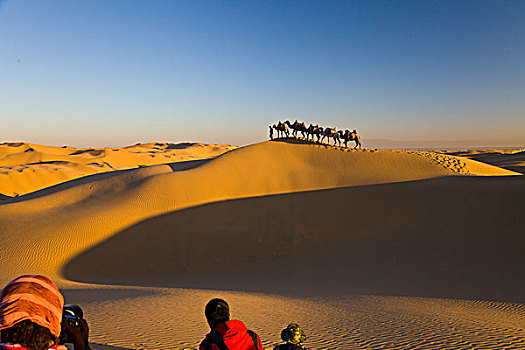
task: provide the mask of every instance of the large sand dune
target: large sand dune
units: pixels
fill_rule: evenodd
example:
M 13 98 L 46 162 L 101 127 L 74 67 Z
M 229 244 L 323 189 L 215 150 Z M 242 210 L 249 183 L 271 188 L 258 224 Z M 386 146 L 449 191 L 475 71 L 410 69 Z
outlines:
M 312 330 L 314 348 L 405 348 L 432 336 L 436 340 L 425 348 L 445 348 L 472 330 L 464 346 L 480 345 L 496 349 L 498 344 L 521 347 L 524 343 L 524 323 L 525 282 L 523 278 L 525 238 L 523 234 L 525 201 L 523 176 L 519 173 L 454 155 L 423 152 L 348 150 L 315 144 L 273 141 L 240 148 L 201 145 L 192 149 L 182 145 L 187 162 L 177 162 L 174 158 L 143 164 L 120 163 L 121 170 L 92 175 L 73 157 L 112 157 L 127 149 L 72 150 L 65 147 L 60 161 L 67 169 L 57 168 L 56 175 L 28 176 L 17 182 L 12 173 L 21 169 L 15 160 L 40 167 L 48 162 L 14 150 L 25 146 L 43 154 L 61 153 L 57 149 L 25 144 L 12 146 L 4 155 L 4 173 L 10 180 L 3 195 L 23 194 L 15 198 L 5 196 L 0 208 L 0 283 L 24 273 L 44 273 L 57 281 L 64 289 L 69 302 L 82 302 L 93 317 L 93 340 L 97 343 L 132 348 L 158 348 L 195 346 L 206 330 L 201 313 L 206 299 L 219 293 L 234 301 L 240 316 L 263 335 L 266 347 L 276 342 L 281 328 L 291 320 L 301 321 Z M 189 324 L 149 317 L 165 304 L 182 312 Z M 438 321 L 446 325 L 451 316 L 460 333 L 424 328 Z M 415 296 L 501 301 L 495 304 L 472 302 L 451 303 L 443 299 L 419 299 Z M 150 144 L 146 156 L 154 159 L 167 152 L 168 144 Z M 356 332 L 355 318 L 366 315 L 377 315 Z M 495 322 L 502 341 L 494 346 L 490 322 Z M 107 326 L 108 309 L 121 326 Z M 76 181 L 70 172 L 71 164 L 83 174 Z M 405 335 L 396 338 L 384 331 L 386 327 Z M 406 322 L 413 318 L 423 323 L 407 327 Z M 128 291 L 113 285 L 137 286 Z M 157 287 L 199 288 L 195 289 L 166 289 Z M 39 178 L 53 178 L 44 184 Z M 379 297 L 351 295 L 385 295 Z
M 519 178 L 483 179 L 469 177 L 460 179 L 444 178 L 373 186 L 355 187 L 270 196 L 221 202 L 178 211 L 145 220 L 122 231 L 110 239 L 77 257 L 65 269 L 66 275 L 72 279 L 110 284 L 115 282 L 131 285 L 143 285 L 252 290 L 305 296 L 343 294 L 405 295 L 513 301 L 525 302 L 523 271 L 525 239 L 523 232 L 523 180 Z

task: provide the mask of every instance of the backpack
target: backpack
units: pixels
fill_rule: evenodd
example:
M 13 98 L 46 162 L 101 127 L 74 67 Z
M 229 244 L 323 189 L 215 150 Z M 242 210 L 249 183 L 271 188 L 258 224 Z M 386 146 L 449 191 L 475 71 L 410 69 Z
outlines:
M 223 338 L 221 334 L 214 330 L 212 330 L 204 340 L 202 343 L 204 349 L 207 350 L 211 350 L 213 349 L 212 344 L 214 344 L 218 346 L 220 350 L 229 350 L 225 343 Z M 250 330 L 247 330 L 247 332 L 250 336 L 251 337 L 254 344 L 256 350 L 262 350 L 264 349 L 259 349 L 258 344 L 257 336 L 256 333 Z

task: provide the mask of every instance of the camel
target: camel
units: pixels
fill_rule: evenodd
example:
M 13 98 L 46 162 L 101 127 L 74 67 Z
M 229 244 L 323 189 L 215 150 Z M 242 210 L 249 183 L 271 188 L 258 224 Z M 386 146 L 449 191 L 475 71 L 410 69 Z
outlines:
M 286 136 L 287 137 L 289 137 L 289 130 L 286 124 L 280 121 L 279 121 L 277 125 L 274 124 L 273 127 L 277 132 L 277 136 L 278 138 L 281 137 L 281 133 L 283 138 Z
M 330 143 L 329 139 L 332 138 L 334 142 L 334 147 L 336 144 L 340 145 L 339 133 L 337 132 L 337 128 L 333 128 L 328 127 L 323 130 L 322 135 L 321 141 L 322 143 L 324 139 L 326 136 L 328 144 Z
M 344 134 L 342 130 L 339 131 L 339 135 L 340 139 L 342 139 L 344 144 L 347 149 L 347 145 L 348 141 L 354 141 L 355 145 L 354 149 L 358 147 L 362 148 L 359 135 L 357 133 L 355 129 L 351 132 L 349 130 L 345 130 Z
M 362 147 L 360 139 L 360 136 L 358 135 L 356 130 L 354 129 L 350 134 L 350 141 L 354 141 L 355 142 L 355 146 L 354 149 L 360 147 L 358 148 L 362 148 Z
M 345 130 L 345 132 L 344 132 L 341 130 L 338 131 L 340 140 L 342 140 L 343 143 L 345 148 L 349 148 L 348 147 L 347 145 L 350 138 L 350 134 L 349 130 Z
M 300 131 L 304 139 L 305 136 L 306 138 L 307 130 L 307 129 L 304 122 L 300 123 L 299 123 L 297 119 L 292 125 L 288 120 L 285 122 L 292 131 L 292 136 L 297 137 L 297 133 Z
M 317 140 L 318 143 L 323 129 L 323 128 L 318 126 L 318 124 L 314 126 L 315 125 L 311 124 L 310 125 L 307 130 L 307 140 L 309 139 L 309 135 L 312 135 L 312 141 L 314 140 L 314 136 L 316 136 Z

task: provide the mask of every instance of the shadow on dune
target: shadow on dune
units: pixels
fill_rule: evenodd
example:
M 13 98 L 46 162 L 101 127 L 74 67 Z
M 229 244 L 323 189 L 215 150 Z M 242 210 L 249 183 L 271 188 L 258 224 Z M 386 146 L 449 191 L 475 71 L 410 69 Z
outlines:
M 196 144 L 194 143 L 179 143 L 177 144 L 170 144 L 165 148 L 168 149 L 185 149 L 190 147 Z
M 148 219 L 130 227 L 72 260 L 63 271 L 67 278 L 78 281 L 114 284 L 259 291 L 302 296 L 313 295 L 364 294 L 420 296 L 525 302 L 525 281 L 522 277 L 525 266 L 525 215 L 524 180 L 520 177 L 448 177 L 439 179 L 278 195 L 220 202 L 191 208 Z
M 205 164 L 205 163 L 209 162 L 212 158 L 208 159 L 196 160 L 188 161 L 184 161 L 166 164 L 166 165 L 171 166 L 170 167 L 173 172 L 182 171 L 193 169 Z
M 95 157 L 101 156 L 105 156 L 106 154 L 105 150 L 96 150 L 92 148 L 88 149 L 80 150 L 70 153 L 69 155 L 81 155 L 87 153 Z
M 330 146 L 326 143 L 321 143 L 317 141 L 313 140 L 307 140 L 304 138 L 288 137 L 290 138 L 275 138 L 271 141 L 275 142 L 279 142 L 293 144 L 314 144 L 319 145 Z
M 110 171 L 96 174 L 88 175 L 58 184 L 33 192 L 19 196 L 13 197 L 0 194 L 0 205 L 5 204 L 24 201 L 34 199 L 81 185 L 83 185 L 107 179 L 127 173 L 133 172 L 146 167 L 139 167 L 130 169 Z M 206 159 L 189 161 L 185 161 L 170 163 L 152 165 L 150 167 L 166 165 L 170 167 L 171 171 L 175 172 L 188 170 L 199 167 L 212 159 L 212 158 Z M 47 163 L 54 163 L 52 162 L 43 162 L 40 164 Z
M 9 147 L 20 147 L 26 145 L 24 142 L 5 142 L 1 144 L 4 145 L 4 144 L 8 146 Z
M 326 140 L 322 142 L 310 139 L 308 141 L 304 138 L 300 138 L 290 137 L 288 138 L 275 138 L 271 141 L 275 142 L 279 142 L 291 144 L 301 144 L 314 145 L 326 148 L 345 150 L 354 150 L 354 142 L 352 141 L 348 143 L 348 147 L 344 147 L 344 144 L 338 145 L 334 145 L 331 141 L 330 143 Z M 377 151 L 374 149 L 361 148 L 363 149 L 358 149 L 358 151 Z

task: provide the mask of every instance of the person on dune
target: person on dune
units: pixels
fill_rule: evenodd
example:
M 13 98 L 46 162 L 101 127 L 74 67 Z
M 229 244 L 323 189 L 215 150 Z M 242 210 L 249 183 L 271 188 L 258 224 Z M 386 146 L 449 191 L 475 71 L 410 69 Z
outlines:
M 64 298 L 54 283 L 45 276 L 37 275 L 25 275 L 17 278 L 6 285 L 0 294 L 0 350 L 41 350 L 66 348 L 57 344 L 62 331 L 63 335 L 73 343 L 75 350 L 91 350 L 87 340 L 89 332 L 88 324 L 83 318 L 79 320 L 83 326 L 70 324 L 66 322 L 61 326 Z
M 275 347 L 274 346 L 274 350 L 308 350 L 300 344 L 306 340 L 306 336 L 304 331 L 300 327 L 300 326 L 295 323 L 290 323 L 286 328 L 282 330 L 281 335 L 281 339 L 287 343 L 281 344 Z
M 258 334 L 248 329 L 241 320 L 230 320 L 230 311 L 228 303 L 221 299 L 216 298 L 209 301 L 205 308 L 205 316 L 211 331 L 200 344 L 199 350 L 263 350 L 261 340 Z

